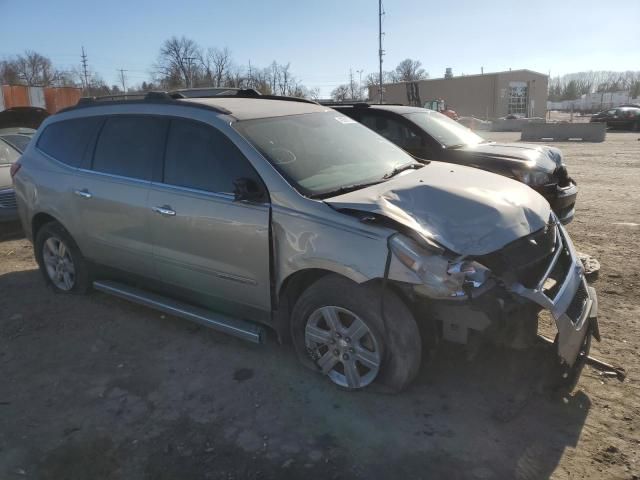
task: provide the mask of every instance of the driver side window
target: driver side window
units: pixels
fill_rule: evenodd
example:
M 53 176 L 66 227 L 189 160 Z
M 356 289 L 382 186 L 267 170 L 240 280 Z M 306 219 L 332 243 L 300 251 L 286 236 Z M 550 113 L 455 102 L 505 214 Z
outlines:
M 223 133 L 208 125 L 190 120 L 173 119 L 170 126 L 166 150 L 164 166 L 164 183 L 176 186 L 180 186 L 209 192 L 233 194 L 235 188 L 233 182 L 239 178 L 249 178 L 258 182 L 258 177 L 254 170 L 238 149 Z

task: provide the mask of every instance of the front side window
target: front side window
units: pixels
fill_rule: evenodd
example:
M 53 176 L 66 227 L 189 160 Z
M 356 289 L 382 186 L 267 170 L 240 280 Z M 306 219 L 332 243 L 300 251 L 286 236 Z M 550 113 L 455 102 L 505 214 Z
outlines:
M 65 120 L 53 123 L 47 126 L 38 139 L 37 148 L 59 161 L 73 167 L 78 167 L 81 163 L 86 149 L 92 141 L 97 130 L 102 122 L 102 117 L 88 117 L 86 118 Z
M 354 120 L 335 111 L 314 113 L 248 120 L 235 123 L 234 127 L 261 152 L 288 181 L 303 194 L 309 196 L 328 195 L 339 190 L 365 184 L 384 181 L 395 169 L 403 165 L 415 163 L 412 157 L 395 145 Z
M 405 114 L 406 117 L 438 142 L 445 147 L 450 148 L 468 145 L 475 145 L 485 142 L 484 139 L 467 128 L 443 114 L 433 111 L 425 109 L 423 112 Z
M 405 149 L 420 147 L 420 138 L 409 128 L 398 120 L 382 115 L 363 113 L 361 116 L 361 123 L 395 144 Z
M 250 178 L 255 181 L 257 176 L 248 162 L 237 148 L 223 133 L 208 125 L 197 122 L 185 120 L 172 120 L 170 127 L 165 157 L 164 176 L 164 183 L 211 192 L 224 193 L 234 193 L 234 181 L 240 178 Z
M 92 167 L 94 171 L 149 181 L 152 174 L 153 163 L 161 158 L 164 146 L 166 127 L 166 121 L 158 118 L 142 116 L 138 117 L 132 116 L 115 116 L 107 118 L 97 142 Z

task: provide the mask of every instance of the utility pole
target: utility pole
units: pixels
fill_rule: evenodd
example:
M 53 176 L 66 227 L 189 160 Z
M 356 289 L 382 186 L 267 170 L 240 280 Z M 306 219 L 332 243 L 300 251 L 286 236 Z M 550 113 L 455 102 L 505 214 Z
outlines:
M 90 89 L 88 80 L 87 63 L 87 56 L 85 52 L 84 48 L 82 45 L 81 63 L 83 68 L 84 78 L 85 89 L 88 95 L 90 96 Z
M 358 99 L 360 99 L 362 95 L 362 83 L 361 79 L 363 71 L 361 68 L 360 70 L 356 70 L 356 74 L 357 72 L 359 76 L 358 89 Z
M 379 0 L 379 103 L 382 104 L 383 102 L 383 72 L 382 68 L 384 51 L 382 48 L 382 38 L 383 34 L 382 29 L 382 18 L 383 14 L 382 4 L 382 0 Z
M 125 77 L 124 72 L 128 71 L 124 69 L 119 69 L 121 82 L 122 83 L 123 93 L 127 94 L 126 93 Z
M 185 57 L 186 62 L 187 60 L 189 73 L 188 74 L 189 78 L 188 79 L 188 84 L 189 82 L 188 88 L 192 88 L 193 86 L 192 62 L 192 61 L 197 59 L 195 58 L 197 57 Z
M 249 88 L 253 88 L 253 80 L 252 71 L 251 62 L 249 59 L 248 64 L 248 78 L 247 87 Z

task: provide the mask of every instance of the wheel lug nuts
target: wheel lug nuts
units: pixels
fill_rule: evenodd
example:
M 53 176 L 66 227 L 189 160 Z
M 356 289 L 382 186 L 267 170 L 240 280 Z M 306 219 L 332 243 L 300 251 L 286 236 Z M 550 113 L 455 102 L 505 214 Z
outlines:
M 348 343 L 352 342 L 351 341 L 350 337 L 345 337 L 345 341 Z
M 352 346 L 350 349 L 349 347 L 349 352 L 351 353 L 355 353 L 355 350 Z
M 341 338 L 341 334 L 338 332 L 336 332 L 335 337 L 337 338 Z
M 349 360 L 349 355 L 345 353 L 344 355 L 343 353 L 342 359 L 346 361 Z
M 333 352 L 335 356 L 339 356 L 340 353 L 338 349 L 335 349 Z

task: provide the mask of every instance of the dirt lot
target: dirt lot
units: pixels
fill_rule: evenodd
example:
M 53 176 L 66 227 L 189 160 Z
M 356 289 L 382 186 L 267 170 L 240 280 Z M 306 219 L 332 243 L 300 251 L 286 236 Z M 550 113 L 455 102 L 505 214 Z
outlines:
M 594 345 L 595 354 L 625 367 L 629 375 L 623 384 L 587 367 L 574 394 L 562 398 L 544 386 L 548 352 L 543 348 L 529 352 L 483 350 L 471 361 L 461 348 L 441 349 L 409 390 L 399 396 L 343 392 L 297 364 L 292 349 L 272 342 L 258 347 L 98 293 L 83 297 L 58 296 L 45 288 L 26 240 L 13 237 L 0 243 L 0 479 L 127 479 L 404 478 L 497 479 L 640 478 L 640 304 L 637 293 L 640 282 L 640 143 L 638 134 L 611 132 L 603 144 L 559 144 L 580 187 L 578 215 L 569 230 L 579 250 L 595 255 L 603 267 L 595 286 L 599 294 L 602 343 Z M 516 140 L 520 134 L 491 134 L 495 140 Z

